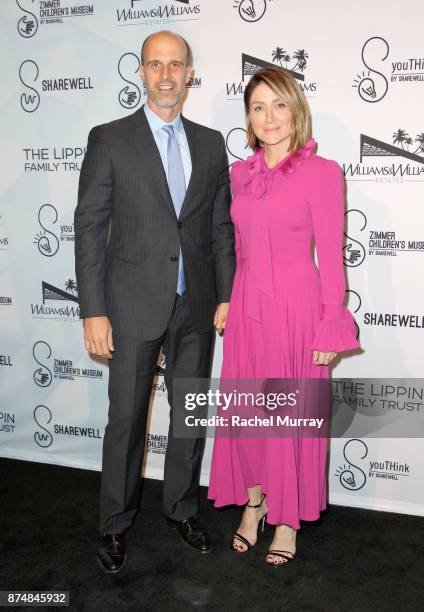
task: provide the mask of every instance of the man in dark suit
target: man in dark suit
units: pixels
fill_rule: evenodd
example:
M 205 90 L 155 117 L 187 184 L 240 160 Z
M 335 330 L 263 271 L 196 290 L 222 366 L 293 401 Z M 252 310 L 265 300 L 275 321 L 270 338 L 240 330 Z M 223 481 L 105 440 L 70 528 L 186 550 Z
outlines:
M 84 321 L 84 339 L 88 352 L 109 358 L 109 416 L 104 438 L 100 504 L 100 531 L 103 537 L 97 560 L 104 571 L 114 573 L 121 570 L 126 558 L 124 533 L 133 522 L 138 507 L 149 400 L 158 357 L 162 346 L 166 360 L 165 379 L 170 407 L 170 423 L 163 482 L 163 509 L 167 521 L 193 550 L 205 553 L 213 548 L 210 537 L 198 521 L 198 487 L 204 439 L 179 438 L 173 435 L 173 418 L 185 408 L 174 395 L 172 381 L 176 378 L 205 378 L 209 377 L 214 328 L 221 332 L 224 328 L 235 268 L 234 235 L 229 213 L 230 196 L 227 159 L 223 137 L 219 132 L 191 122 L 179 113 L 192 70 L 191 51 L 184 38 L 170 32 L 159 32 L 148 37 L 142 45 L 141 75 L 147 90 L 147 104 L 132 115 L 91 129 L 80 177 L 78 203 L 75 213 L 75 253 L 81 317 Z

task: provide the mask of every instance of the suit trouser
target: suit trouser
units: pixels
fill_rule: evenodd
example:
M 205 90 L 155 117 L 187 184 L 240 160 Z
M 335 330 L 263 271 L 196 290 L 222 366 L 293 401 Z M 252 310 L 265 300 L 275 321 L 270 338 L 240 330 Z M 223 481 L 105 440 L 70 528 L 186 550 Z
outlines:
M 187 300 L 187 294 L 177 296 L 170 321 L 164 335 L 154 340 L 138 340 L 129 337 L 117 336 L 113 338 L 115 350 L 109 364 L 109 414 L 104 436 L 100 502 L 100 532 L 105 533 L 121 533 L 131 525 L 138 510 L 148 413 L 151 391 L 161 346 L 165 356 L 165 379 L 170 407 L 170 421 L 164 471 L 163 494 L 164 515 L 174 520 L 182 520 L 198 514 L 198 489 L 202 456 L 205 442 L 204 438 L 189 438 L 173 437 L 173 417 L 176 412 L 185 410 L 182 399 L 173 397 L 173 378 L 206 378 L 210 375 L 213 329 L 201 335 L 194 330 Z

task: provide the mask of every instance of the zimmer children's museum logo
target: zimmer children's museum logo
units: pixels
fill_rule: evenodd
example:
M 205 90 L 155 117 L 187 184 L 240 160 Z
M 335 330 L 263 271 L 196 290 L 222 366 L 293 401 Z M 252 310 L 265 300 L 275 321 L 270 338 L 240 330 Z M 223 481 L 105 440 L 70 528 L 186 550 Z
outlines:
M 363 101 L 370 103 L 380 102 L 386 95 L 389 89 L 389 81 L 391 86 L 411 84 L 420 85 L 424 82 L 424 57 L 399 57 L 392 59 L 390 55 L 390 47 L 388 41 L 378 35 L 370 38 L 364 43 L 361 53 L 362 61 L 365 69 L 358 73 L 355 78 L 352 86 L 357 89 L 358 94 Z
M 33 355 L 35 363 L 35 369 L 33 373 L 33 379 L 36 385 L 40 387 L 48 387 L 54 379 L 57 380 L 75 381 L 79 378 L 101 380 L 103 379 L 103 371 L 97 368 L 85 367 L 80 363 L 76 363 L 68 356 L 52 354 L 52 349 L 49 343 L 43 340 L 39 340 L 33 346 Z
M 78 91 L 93 90 L 94 87 L 91 76 L 72 75 L 56 76 L 48 78 L 44 78 L 39 81 L 40 71 L 39 65 L 33 59 L 26 59 L 21 64 L 18 71 L 19 79 L 23 87 L 20 97 L 20 106 L 26 112 L 30 113 L 34 112 L 39 108 L 41 100 L 40 89 L 43 93 L 47 92 L 50 95 L 55 95 L 59 92 L 67 91 L 69 96 L 74 92 Z
M 155 25 L 168 24 L 180 21 L 188 21 L 198 20 L 201 12 L 201 8 L 198 2 L 191 0 L 173 0 L 166 2 L 162 2 L 155 0 L 121 0 L 119 7 L 116 10 L 116 17 L 118 26 L 135 25 Z
M 68 279 L 64 284 L 65 290 L 64 290 L 42 280 L 42 303 L 31 304 L 31 313 L 33 318 L 45 318 L 68 321 L 75 321 L 79 319 L 78 292 L 76 282 L 72 279 Z M 63 302 L 68 302 L 64 306 Z
M 359 163 L 343 163 L 343 170 L 345 177 L 349 180 L 369 180 L 369 177 L 375 177 L 376 182 L 398 182 L 424 180 L 424 132 L 416 132 L 415 136 L 411 136 L 405 129 L 395 129 L 392 134 L 391 142 L 380 140 L 365 134 L 360 134 Z
M 74 18 L 90 16 L 94 15 L 94 4 L 85 4 L 78 0 L 16 0 L 16 4 L 20 12 L 20 16 L 17 25 L 17 30 L 20 36 L 24 38 L 30 38 L 37 34 L 40 25 L 60 24 L 64 23 L 64 17 L 69 23 L 69 18 Z
M 265 60 L 242 52 L 242 80 L 238 82 L 226 82 L 226 93 L 227 99 L 242 99 L 247 82 L 249 79 L 258 69 L 263 68 L 275 67 L 276 64 L 290 73 L 298 81 L 301 88 L 307 97 L 311 97 L 315 95 L 318 89 L 318 83 L 307 78 L 306 71 L 310 54 L 304 49 L 299 49 L 289 54 L 283 47 L 276 46 L 271 54 L 271 61 Z

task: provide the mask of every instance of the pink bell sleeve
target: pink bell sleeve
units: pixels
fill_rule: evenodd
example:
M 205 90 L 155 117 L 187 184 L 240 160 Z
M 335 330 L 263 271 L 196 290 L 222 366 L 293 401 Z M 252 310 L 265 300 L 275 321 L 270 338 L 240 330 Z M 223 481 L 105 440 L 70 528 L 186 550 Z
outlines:
M 356 337 L 356 329 L 352 315 L 348 309 L 343 305 L 346 287 L 342 253 L 344 220 L 344 185 L 343 176 L 340 168 L 336 162 L 320 158 L 314 169 L 314 174 L 309 184 L 309 194 L 308 199 L 312 216 L 313 229 L 317 251 L 321 290 L 321 319 L 316 330 L 311 349 L 323 352 L 340 352 L 360 347 Z

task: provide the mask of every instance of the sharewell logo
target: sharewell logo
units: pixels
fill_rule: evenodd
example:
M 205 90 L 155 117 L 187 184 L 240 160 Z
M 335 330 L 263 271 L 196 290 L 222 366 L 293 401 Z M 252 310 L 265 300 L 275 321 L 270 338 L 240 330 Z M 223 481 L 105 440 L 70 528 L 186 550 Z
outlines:
M 172 0 L 165 3 L 148 0 L 121 0 L 121 4 L 126 6 L 116 9 L 117 22 L 119 26 L 136 25 L 154 25 L 167 24 L 179 21 L 185 21 L 198 20 L 200 12 L 200 5 L 194 1 L 190 0 Z
M 398 129 L 393 132 L 392 143 L 386 142 L 364 134 L 360 134 L 360 163 L 343 164 L 343 171 L 346 178 L 355 177 L 350 180 L 369 180 L 369 177 L 375 177 L 377 182 L 392 182 L 415 181 L 424 179 L 424 132 L 420 132 L 413 138 L 403 129 Z M 387 164 L 387 158 L 399 158 L 402 160 Z M 364 158 L 373 158 L 375 163 L 370 163 Z M 406 164 L 403 160 L 407 160 Z
M 55 78 L 42 79 L 39 84 L 38 81 L 40 70 L 38 64 L 33 60 L 27 59 L 22 62 L 19 68 L 18 74 L 21 82 L 25 89 L 21 94 L 20 99 L 20 105 L 25 112 L 31 113 L 37 110 L 40 104 L 40 94 L 36 86 L 41 86 L 42 92 L 49 92 L 53 93 L 62 91 L 89 90 L 94 90 L 91 77 L 75 76 L 77 77 L 70 76 Z
M 282 68 L 290 73 L 298 81 L 300 86 L 306 97 L 310 97 L 317 92 L 318 83 L 307 81 L 304 72 L 307 66 L 309 55 L 304 49 L 300 49 L 290 55 L 281 47 L 277 46 L 272 53 L 272 62 L 268 61 L 243 53 L 242 54 L 242 82 L 226 82 L 226 91 L 227 99 L 241 99 L 245 89 L 245 80 L 254 74 L 258 69 L 263 68 L 275 67 L 276 62 Z

